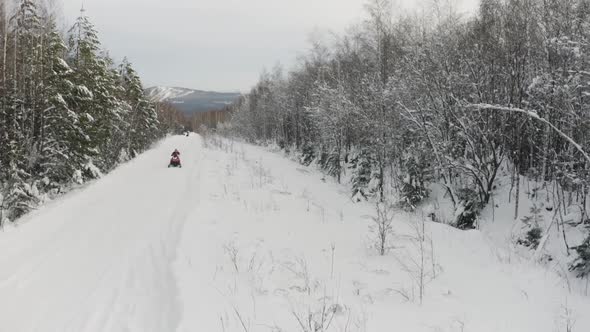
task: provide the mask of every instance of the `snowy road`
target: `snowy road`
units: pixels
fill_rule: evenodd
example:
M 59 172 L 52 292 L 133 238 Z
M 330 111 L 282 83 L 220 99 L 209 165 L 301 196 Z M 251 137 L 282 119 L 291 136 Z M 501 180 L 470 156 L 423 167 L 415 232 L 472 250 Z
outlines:
M 589 331 L 589 298 L 567 290 L 566 281 L 542 267 L 522 261 L 492 243 L 480 232 L 463 232 L 438 224 L 427 224 L 431 247 L 424 272 L 432 276 L 425 287 L 423 305 L 418 304 L 415 274 L 410 263 L 416 261 L 411 219 L 402 214 L 396 216 L 391 252 L 383 257 L 376 255 L 369 226 L 375 208 L 368 204 L 353 204 L 345 187 L 323 180 L 319 173 L 262 149 L 242 144 L 210 140 L 204 148 L 200 136 L 173 137 L 95 183 L 46 205 L 14 226 L 0 233 L 0 332 L 86 332 L 301 331 L 410 331 L 545 332 L 562 331 L 575 321 L 574 331 Z M 182 151 L 183 169 L 166 169 L 167 158 L 175 147 Z
M 174 260 L 177 240 L 188 215 L 198 206 L 200 189 L 199 144 L 197 138 L 175 137 L 165 141 L 157 148 L 148 152 L 85 189 L 51 203 L 29 217 L 16 229 L 10 229 L 0 237 L 0 331 L 173 331 L 181 314 L 171 264 Z M 181 169 L 166 169 L 167 158 L 175 147 L 182 151 L 185 167 Z

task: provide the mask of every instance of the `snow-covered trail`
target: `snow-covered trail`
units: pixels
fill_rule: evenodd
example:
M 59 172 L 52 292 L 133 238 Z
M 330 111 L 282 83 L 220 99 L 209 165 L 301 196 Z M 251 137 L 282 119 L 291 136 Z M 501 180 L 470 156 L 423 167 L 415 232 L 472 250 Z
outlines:
M 86 188 L 51 203 L 29 216 L 16 228 L 0 233 L 0 331 L 174 331 L 180 314 L 180 309 L 175 282 L 171 267 L 176 253 L 176 243 L 187 216 L 199 203 L 200 185 L 200 145 L 198 137 L 179 136 L 165 140 L 156 148 L 147 152 Z M 182 151 L 183 169 L 166 169 L 168 158 L 174 147 Z
M 497 247 L 480 231 L 463 232 L 440 224 L 427 223 L 423 270 L 426 280 L 422 305 L 418 297 L 416 262 L 420 261 L 415 230 L 416 220 L 396 211 L 388 255 L 377 256 L 370 226 L 375 207 L 367 203 L 352 203 L 347 189 L 325 178 L 318 172 L 259 147 L 213 138 L 203 139 L 196 135 L 167 138 L 157 147 L 87 187 L 56 200 L 27 217 L 16 227 L 0 232 L 0 332 L 173 332 L 215 331 L 224 332 L 309 331 L 340 332 L 404 331 L 419 332 L 549 332 L 590 330 L 590 298 L 567 289 L 567 281 L 541 266 L 521 260 L 504 248 Z M 167 158 L 175 147 L 182 151 L 183 169 L 166 169 Z

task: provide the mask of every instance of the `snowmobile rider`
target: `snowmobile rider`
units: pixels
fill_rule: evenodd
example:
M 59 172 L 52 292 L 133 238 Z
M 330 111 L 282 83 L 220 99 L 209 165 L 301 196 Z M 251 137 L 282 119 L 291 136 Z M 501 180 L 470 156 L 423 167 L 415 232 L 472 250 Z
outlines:
M 180 158 L 179 157 L 180 153 L 176 148 L 171 155 L 172 157 L 168 166 L 169 167 L 182 167 L 181 164 Z

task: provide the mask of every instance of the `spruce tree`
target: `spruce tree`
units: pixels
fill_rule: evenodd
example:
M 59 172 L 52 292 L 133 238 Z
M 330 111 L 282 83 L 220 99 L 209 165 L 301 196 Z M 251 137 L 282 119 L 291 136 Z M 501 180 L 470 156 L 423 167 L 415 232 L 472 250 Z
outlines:
M 70 31 L 69 48 L 69 60 L 74 71 L 73 82 L 77 87 L 74 97 L 74 107 L 78 113 L 81 126 L 88 139 L 84 142 L 87 154 L 85 177 L 97 177 L 96 166 L 102 171 L 108 171 L 117 161 L 107 157 L 113 144 L 114 132 L 118 130 L 118 125 L 122 120 L 122 106 L 116 97 L 118 87 L 115 72 L 108 67 L 112 63 L 109 58 L 101 55 L 97 32 L 83 11 Z
M 131 158 L 148 148 L 158 135 L 158 129 L 159 123 L 154 105 L 149 102 L 145 96 L 141 81 L 139 77 L 128 60 L 125 58 L 120 67 L 120 71 L 124 90 L 124 99 L 130 110 L 128 118 L 130 129 L 128 139 L 128 149 Z
M 43 114 L 40 148 L 41 160 L 41 166 L 40 177 L 47 178 L 52 183 L 52 187 L 57 187 L 61 184 L 70 181 L 76 170 L 80 170 L 84 167 L 85 157 L 87 153 L 84 149 L 85 136 L 83 130 L 80 126 L 79 115 L 72 110 L 70 105 L 74 103 L 76 87 L 71 81 L 73 74 L 72 70 L 63 58 L 68 50 L 65 43 L 55 28 L 54 22 L 50 22 L 44 55 L 44 81 L 40 108 Z

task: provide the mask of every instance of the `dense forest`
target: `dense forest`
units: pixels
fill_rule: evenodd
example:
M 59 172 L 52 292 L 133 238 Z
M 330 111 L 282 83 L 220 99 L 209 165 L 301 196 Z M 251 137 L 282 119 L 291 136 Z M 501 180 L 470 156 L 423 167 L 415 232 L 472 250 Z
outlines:
M 563 216 L 573 207 L 581 209 L 581 216 L 570 226 L 587 235 L 590 158 L 585 151 L 590 151 L 590 0 L 482 0 L 477 14 L 472 17 L 460 16 L 444 5 L 417 16 L 397 15 L 388 0 L 371 0 L 366 6 L 367 19 L 332 41 L 316 41 L 294 69 L 285 74 L 280 67 L 262 75 L 256 86 L 233 107 L 231 121 L 226 131 L 254 142 L 275 144 L 297 155 L 302 164 L 315 163 L 338 181 L 351 181 L 353 199 L 393 200 L 404 207 L 412 210 L 428 197 L 432 183 L 444 187 L 446 198 L 453 202 L 456 219 L 445 221 L 461 229 L 474 228 L 477 215 L 492 199 L 501 170 L 511 183 L 511 192 L 515 192 L 514 210 L 518 211 L 518 195 L 523 177 L 540 185 L 534 191 L 543 192 L 548 202 L 545 207 Z M 580 277 L 590 274 L 590 243 L 590 238 L 571 249 L 578 257 L 570 266 Z M 544 232 L 532 225 L 527 237 L 538 244 Z
M 145 98 L 141 80 L 129 61 L 125 60 L 117 65 L 101 46 L 97 31 L 83 11 L 67 31 L 57 28 L 63 23 L 44 1 L 26 0 L 0 0 L 0 223 L 13 220 L 31 210 L 44 199 L 61 193 L 73 184 L 79 184 L 98 177 L 150 147 L 153 142 L 169 132 L 177 130 L 180 115 L 169 107 L 152 104 Z

